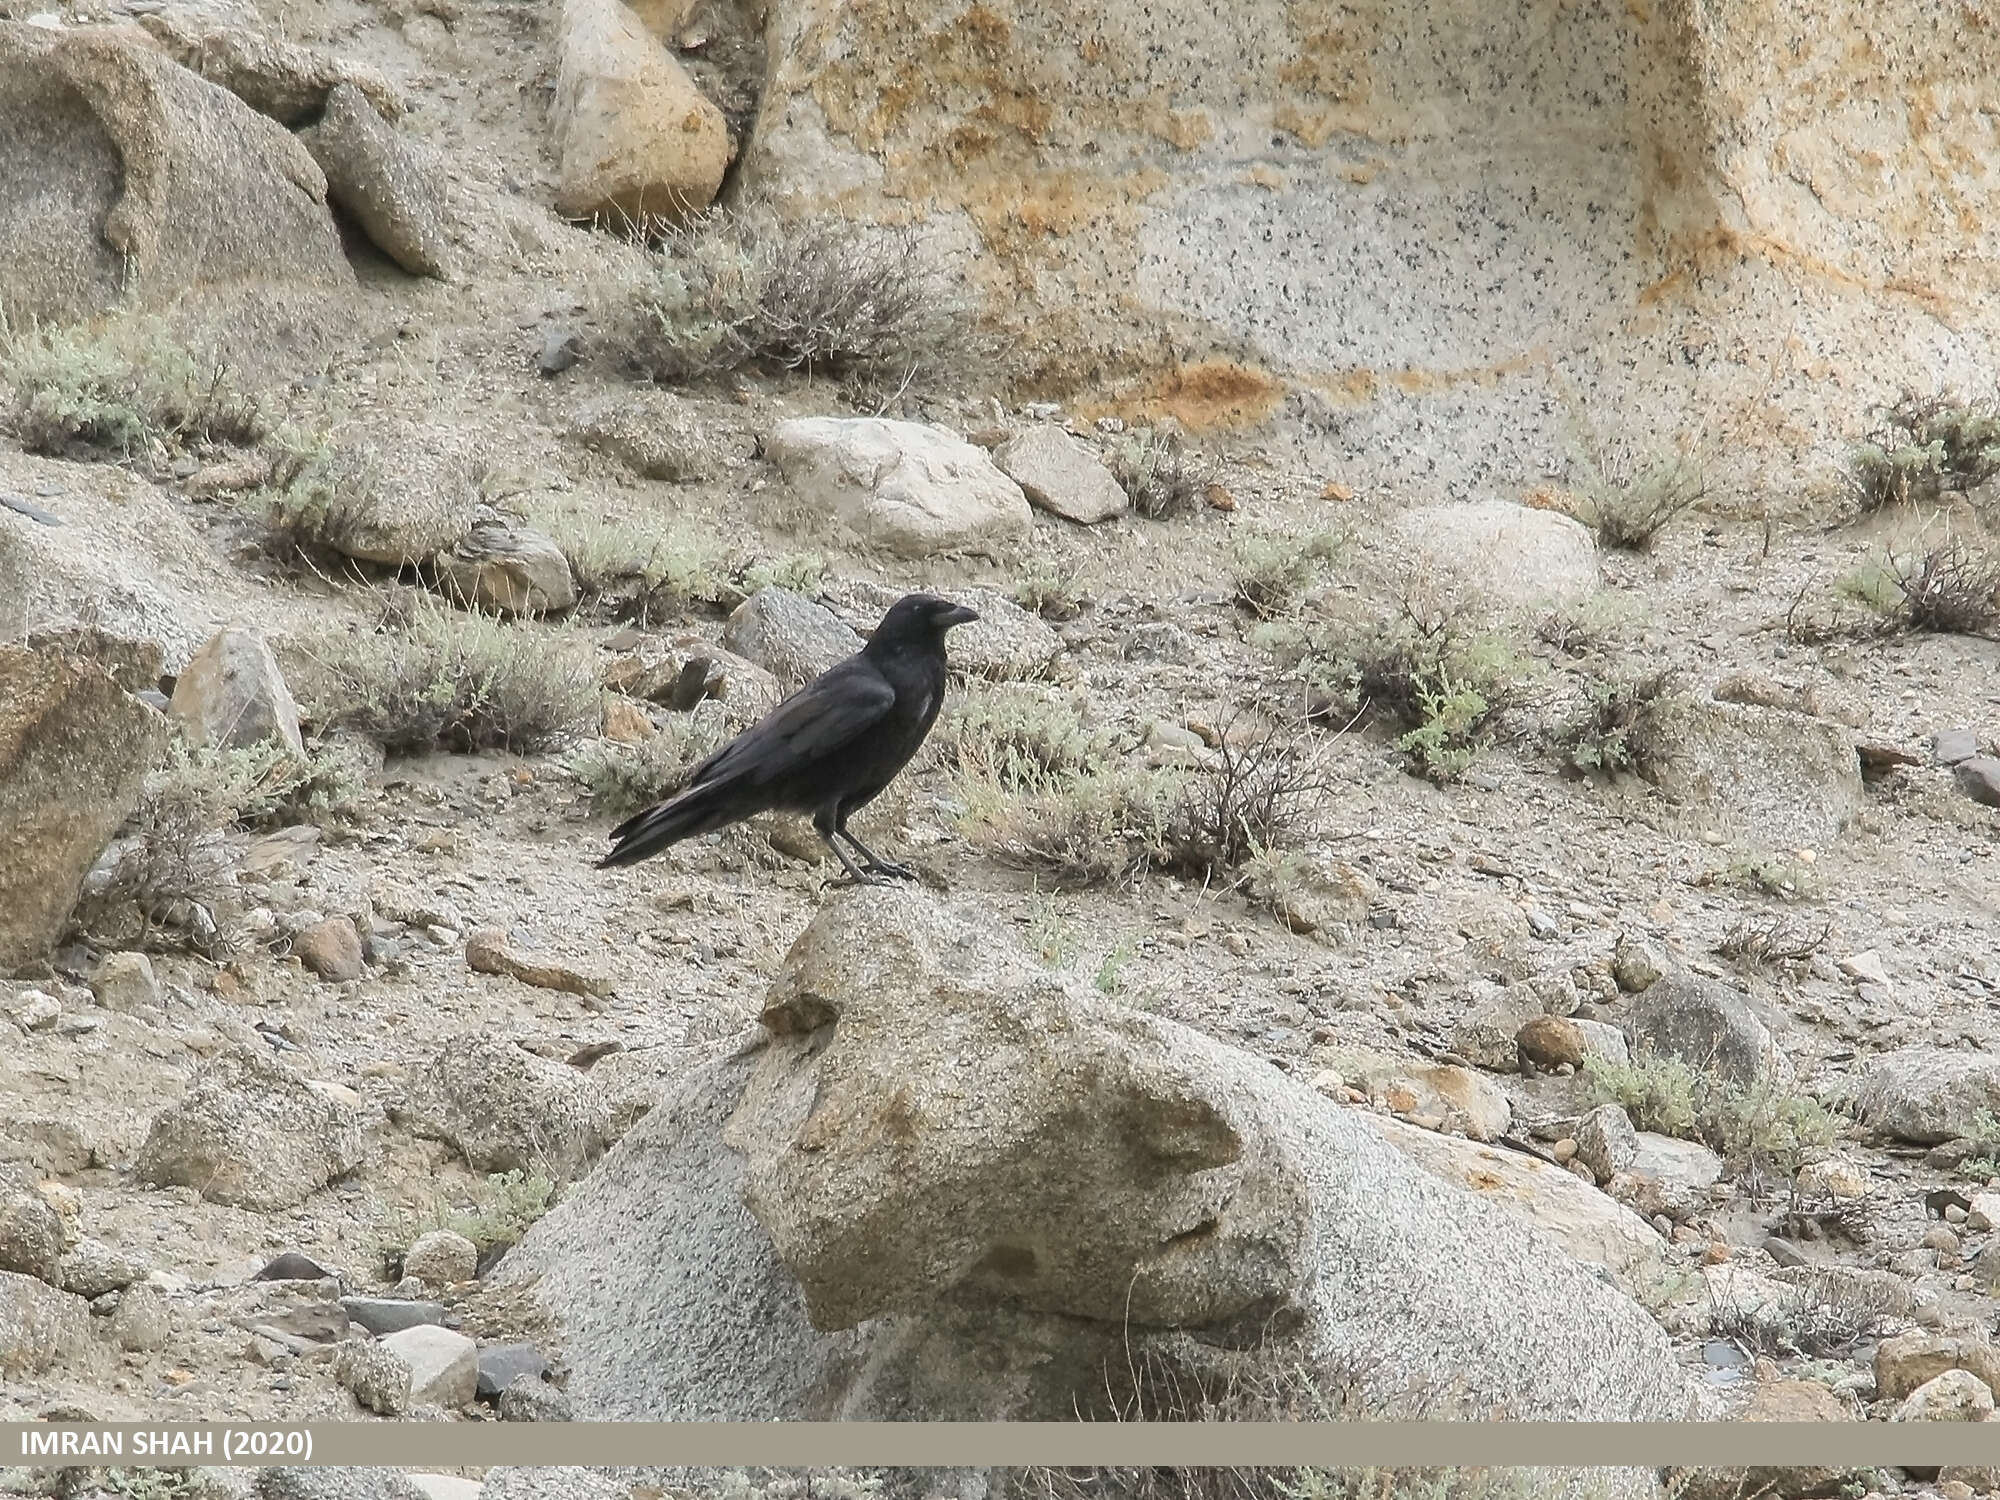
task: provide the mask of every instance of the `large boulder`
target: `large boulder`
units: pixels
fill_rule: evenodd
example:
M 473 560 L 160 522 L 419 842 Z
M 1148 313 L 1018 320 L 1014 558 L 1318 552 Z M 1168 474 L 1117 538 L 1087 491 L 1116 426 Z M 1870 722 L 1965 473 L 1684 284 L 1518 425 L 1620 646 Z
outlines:
M 186 1094 L 155 1117 L 136 1162 L 136 1174 L 146 1184 L 191 1186 L 212 1202 L 275 1213 L 295 1206 L 329 1182 L 356 1169 L 366 1151 L 366 1118 L 358 1099 L 340 1087 L 306 1079 L 260 1048 L 246 1046 L 226 1051 L 203 1068 Z
M 1354 1115 L 1255 1058 L 1191 1030 L 1111 1002 L 1044 970 L 977 918 L 917 891 L 873 892 L 834 900 L 796 943 L 767 999 L 761 1036 L 685 1078 L 503 1263 L 502 1277 L 530 1280 L 567 1335 L 571 1395 L 581 1419 L 1066 1419 L 1099 1408 L 1123 1371 L 1235 1359 L 1273 1374 L 1341 1370 L 1341 1410 L 1605 1420 L 1684 1418 L 1700 1407 L 1656 1324 L 1544 1233 L 1413 1166 Z
M 104 28 L 55 33 L 24 24 L 0 23 L 0 155 L 17 166 L 0 179 L 0 284 L 7 288 L 10 319 L 64 322 L 94 315 L 126 301 L 161 306 L 194 289 L 222 284 L 292 283 L 328 289 L 353 283 L 326 200 L 326 179 L 305 148 L 290 133 L 231 94 L 173 62 L 140 35 Z
M 1594 593 L 1598 586 L 1597 543 L 1587 529 L 1570 517 L 1494 499 L 1455 505 L 1421 507 L 1399 513 L 1394 520 L 1398 561 L 1456 586 L 1473 600 L 1492 609 L 1515 609 L 1576 599 Z
M 1682 971 L 1664 978 L 1633 999 L 1626 1018 L 1626 1032 L 1633 1054 L 1642 1059 L 1653 1057 L 1674 1059 L 1740 1088 L 1768 1080 L 1789 1081 L 1791 1065 L 1779 1050 L 1771 1030 L 1744 995 L 1724 984 Z
M 555 208 L 572 219 L 603 217 L 619 227 L 678 222 L 709 206 L 733 155 L 725 119 L 631 9 L 619 0 L 566 0 L 561 13 L 560 60 L 552 109 L 560 166 Z
M 360 87 L 344 81 L 329 90 L 319 122 L 300 136 L 327 177 L 329 199 L 354 218 L 377 248 L 412 275 L 443 276 L 452 258 L 440 164 L 391 127 Z
M 425 1071 L 412 1081 L 399 1112 L 415 1134 L 446 1142 L 456 1148 L 473 1170 L 483 1172 L 527 1171 L 544 1173 L 560 1183 L 580 1174 L 603 1151 L 609 1122 L 609 1107 L 579 1071 L 544 1059 L 506 1040 L 470 1034 L 444 1047 Z
M 430 561 L 471 533 L 480 516 L 480 483 L 487 466 L 478 431 L 466 425 L 396 418 L 351 424 L 336 435 L 315 482 L 323 496 L 315 525 L 322 540 L 355 559 L 398 567 Z
M 1937 1144 L 1963 1137 L 1983 1136 L 1992 1118 L 2000 1117 L 2000 1057 L 1917 1045 L 1870 1057 L 1857 1068 L 1853 1106 L 1858 1119 L 1885 1135 L 1922 1144 Z
M 90 1342 L 89 1304 L 81 1297 L 53 1287 L 36 1278 L 13 1272 L 0 1271 L 0 1375 L 12 1378 L 41 1373 L 62 1359 L 83 1350 Z
M 863 639 L 824 606 L 788 590 L 771 585 L 760 590 L 734 609 L 724 628 L 722 646 L 772 673 L 788 692 L 862 649 Z
M 1977 388 L 1996 361 L 1997 174 L 1983 82 L 2000 70 L 2000 34 L 1977 8 L 1800 0 L 1779 42 L 1766 6 L 1572 6 L 1540 0 L 1503 13 L 1475 0 L 1393 0 L 1359 9 L 1325 0 L 1016 1 L 1004 6 L 834 6 L 826 0 L 776 0 L 767 8 L 770 70 L 739 180 L 797 211 L 949 226 L 1036 390 L 1073 389 L 1131 419 L 1169 412 L 1191 426 L 1281 419 L 1315 464 L 1355 487 L 1395 485 L 1410 496 L 1528 491 L 1610 433 L 1645 451 L 1730 426 L 1711 448 L 1710 481 L 1751 480 L 1782 452 L 1802 492 L 1834 475 L 1860 406 L 1909 386 Z M 1852 377 L 1841 402 L 1818 399 L 1834 370 Z M 1938 315 L 1919 332 L 1904 287 Z M 1923 111 L 1882 111 L 1883 98 L 1932 101 Z M 1616 482 L 1628 461 L 1615 451 L 1601 457 Z
M 1825 847 L 1865 804 L 1859 758 L 1847 731 L 1824 720 L 1780 709 L 1671 696 L 1653 704 L 1632 734 L 1632 751 L 1646 778 L 1686 809 L 1690 816 L 1739 841 L 1768 848 Z
M 968 550 L 1028 535 L 1032 528 L 1031 509 L 1020 487 L 997 468 L 985 451 L 942 429 L 919 423 L 872 418 L 796 418 L 779 423 L 769 436 L 765 450 L 807 508 L 824 511 L 867 542 L 906 556 L 921 557 L 947 551 Z
M 435 559 L 441 589 L 465 605 L 509 615 L 537 616 L 566 610 L 577 601 L 577 589 L 568 559 L 556 542 L 538 530 L 498 523 L 489 523 L 478 526 Z
M 259 631 L 234 625 L 211 638 L 176 679 L 170 710 L 191 742 L 238 750 L 268 743 L 304 758 L 297 706 L 271 649 Z
M 61 652 L 0 645 L 0 975 L 46 955 L 60 936 L 89 870 L 139 800 L 145 778 L 161 757 L 167 733 L 166 718 L 135 700 L 97 663 Z
M 290 129 L 313 122 L 328 109 L 333 92 L 343 86 L 354 88 L 383 116 L 393 121 L 403 115 L 409 103 L 395 84 L 367 66 L 243 27 L 206 24 L 187 12 L 164 11 L 143 17 L 141 24 L 167 54 L 185 67 L 236 95 L 253 109 Z

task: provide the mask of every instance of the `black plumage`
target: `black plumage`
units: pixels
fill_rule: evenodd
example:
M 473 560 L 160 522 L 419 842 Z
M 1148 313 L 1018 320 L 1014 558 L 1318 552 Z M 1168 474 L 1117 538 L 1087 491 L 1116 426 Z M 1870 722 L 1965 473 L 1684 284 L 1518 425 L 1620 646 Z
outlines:
M 811 814 L 815 828 L 855 881 L 877 885 L 886 877 L 913 878 L 910 867 L 881 860 L 846 829 L 848 817 L 879 794 L 922 746 L 941 708 L 947 673 L 945 635 L 954 626 L 980 618 L 973 610 L 921 592 L 905 596 L 889 609 L 863 649 L 785 699 L 769 715 L 696 766 L 683 790 L 612 829 L 612 848 L 598 867 L 627 866 L 688 838 L 776 809 Z M 857 867 L 840 840 L 861 856 L 865 866 Z

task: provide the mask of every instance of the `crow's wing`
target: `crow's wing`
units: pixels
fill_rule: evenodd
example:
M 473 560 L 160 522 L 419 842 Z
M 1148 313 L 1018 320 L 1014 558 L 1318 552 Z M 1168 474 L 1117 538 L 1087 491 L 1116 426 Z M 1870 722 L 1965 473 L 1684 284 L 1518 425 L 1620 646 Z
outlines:
M 847 744 L 889 715 L 896 702 L 896 691 L 871 663 L 857 656 L 836 666 L 782 701 L 766 718 L 715 752 L 695 768 L 686 785 L 690 788 L 728 782 L 760 787 L 802 771 Z

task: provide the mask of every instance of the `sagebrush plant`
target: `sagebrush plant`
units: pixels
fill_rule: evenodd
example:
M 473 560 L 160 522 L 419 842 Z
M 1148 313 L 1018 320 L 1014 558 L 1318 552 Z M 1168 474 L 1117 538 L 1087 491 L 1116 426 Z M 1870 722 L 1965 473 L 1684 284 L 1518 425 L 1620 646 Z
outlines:
M 526 752 L 548 749 L 580 733 L 598 713 L 598 690 L 588 642 L 573 628 L 533 628 L 481 614 L 460 613 L 426 600 L 376 632 L 326 636 L 304 649 L 312 668 L 305 695 L 317 705 L 323 722 L 368 736 L 390 753 L 415 754 L 441 749 L 464 752 L 497 749 Z
M 478 1178 L 450 1199 L 434 1194 L 426 1207 L 413 1215 L 397 1216 L 388 1234 L 396 1249 L 405 1249 L 425 1233 L 440 1229 L 457 1233 L 473 1243 L 483 1253 L 499 1246 L 516 1244 L 531 1226 L 552 1207 L 557 1195 L 557 1184 L 545 1174 L 517 1168 Z
M 1328 531 L 1297 538 L 1277 531 L 1245 530 L 1233 539 L 1231 551 L 1231 574 L 1237 602 L 1258 616 L 1267 618 L 1293 611 L 1312 588 L 1322 580 L 1342 549 L 1341 539 Z
M 1583 493 L 1584 513 L 1577 518 L 1593 528 L 1601 545 L 1631 551 L 1648 551 L 1669 523 L 1701 501 L 1709 492 L 1703 468 L 1698 458 L 1684 452 L 1676 452 L 1609 475 L 1587 463 Z
M 1814 900 L 1820 895 L 1820 882 L 1809 864 L 1791 856 L 1775 853 L 1748 854 L 1733 860 L 1721 873 L 1721 878 L 1730 884 L 1754 889 L 1766 895 L 1789 901 Z
M 1077 564 L 1061 562 L 1045 558 L 1032 559 L 1015 582 L 1013 593 L 1014 602 L 1022 608 L 1053 622 L 1062 622 L 1076 618 L 1082 611 L 1081 569 Z
M 1585 775 L 1608 775 L 1642 769 L 1644 742 L 1642 730 L 1646 716 L 1674 685 L 1675 675 L 1668 669 L 1635 676 L 1590 677 L 1582 685 L 1581 704 L 1555 732 L 1555 742 L 1567 768 Z
M 1815 930 L 1778 918 L 1744 920 L 1734 923 L 1712 950 L 1742 968 L 1753 972 L 1806 963 L 1824 946 L 1831 933 L 1831 924 L 1823 924 Z
M 1894 405 L 1876 409 L 1876 425 L 1848 454 L 1844 476 L 1858 510 L 1867 515 L 1895 505 L 1934 501 L 1947 491 L 1971 491 L 2000 472 L 2000 403 L 1984 398 L 1965 400 L 1947 392 L 1924 396 L 1906 392 Z
M 1599 1102 L 1621 1105 L 1637 1129 L 1700 1141 L 1757 1180 L 1770 1175 L 1791 1184 L 1804 1166 L 1828 1154 L 1840 1134 L 1841 1120 L 1811 1095 L 1779 1088 L 1766 1080 L 1741 1086 L 1673 1057 L 1639 1057 L 1625 1064 L 1590 1055 L 1585 1056 L 1583 1073 L 1591 1095 Z
M 263 445 L 272 465 L 265 482 L 250 500 L 265 527 L 266 544 L 281 557 L 310 559 L 322 553 L 343 551 L 369 522 L 373 514 L 369 486 L 361 476 L 341 470 L 330 434 L 288 425 L 271 432 Z
M 730 737 L 719 703 L 704 703 L 691 712 L 673 714 L 651 737 L 632 745 L 600 739 L 587 743 L 570 757 L 567 767 L 589 791 L 595 813 L 619 818 L 678 792 L 695 766 Z
M 275 743 L 237 750 L 195 746 L 178 737 L 170 741 L 164 765 L 145 778 L 137 806 L 109 864 L 88 881 L 72 917 L 73 925 L 98 939 L 138 948 L 188 949 L 214 957 L 228 952 L 231 942 L 218 917 L 235 892 L 232 856 L 224 840 L 233 827 L 259 828 L 305 821 L 342 811 L 354 788 L 351 773 L 332 752 L 316 752 L 302 759 Z
M 939 765 L 989 781 L 1005 789 L 1024 789 L 1052 779 L 1109 770 L 1127 746 L 1113 730 L 1087 723 L 1080 707 L 1054 690 L 1019 683 L 982 688 L 959 697 L 933 733 Z
M 1144 429 L 1124 435 L 1110 453 L 1110 469 L 1139 515 L 1158 521 L 1188 516 L 1199 510 L 1219 471 L 1213 460 L 1188 444 L 1176 429 Z
M 17 327 L 0 315 L 0 378 L 9 393 L 4 423 L 27 451 L 62 456 L 124 457 L 211 444 L 253 444 L 264 436 L 272 425 L 261 400 L 243 387 L 226 360 L 191 349 L 158 317 L 122 317 L 98 324 L 57 328 Z
M 1913 631 L 1974 636 L 1991 634 L 2000 619 L 2000 556 L 1952 540 L 1924 551 L 1892 559 L 1886 578 L 1898 596 L 1894 602 L 1903 624 Z
M 1711 1289 L 1710 1334 L 1735 1341 L 1751 1353 L 1780 1357 L 1797 1356 L 1819 1359 L 1846 1356 L 1858 1345 L 1882 1332 L 1905 1310 L 1894 1289 L 1883 1283 L 1821 1270 L 1770 1300 L 1751 1303 L 1729 1296 L 1726 1282 Z
M 729 568 L 727 548 L 718 539 L 675 524 L 654 525 L 628 521 L 602 521 L 567 510 L 545 509 L 532 514 L 531 521 L 555 542 L 568 561 L 580 598 L 593 602 L 619 597 L 636 601 L 641 613 L 680 613 L 695 605 L 718 603 L 727 596 Z
M 663 382 L 694 382 L 753 367 L 856 378 L 874 383 L 931 384 L 946 380 L 978 353 L 971 305 L 960 281 L 915 231 L 867 225 L 832 215 L 787 221 L 766 210 L 714 211 L 698 217 L 668 240 L 656 257 L 651 281 L 640 296 L 640 325 L 633 352 L 644 371 Z

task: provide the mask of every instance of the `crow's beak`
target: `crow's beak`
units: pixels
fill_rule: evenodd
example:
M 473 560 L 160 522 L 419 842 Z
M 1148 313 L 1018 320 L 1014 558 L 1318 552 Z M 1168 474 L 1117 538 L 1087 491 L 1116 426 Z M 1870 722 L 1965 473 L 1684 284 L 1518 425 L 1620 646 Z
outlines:
M 953 608 L 939 617 L 938 621 L 940 629 L 947 629 L 957 625 L 978 621 L 981 617 L 976 611 L 961 605 Z

